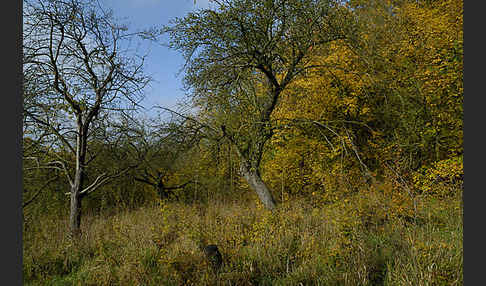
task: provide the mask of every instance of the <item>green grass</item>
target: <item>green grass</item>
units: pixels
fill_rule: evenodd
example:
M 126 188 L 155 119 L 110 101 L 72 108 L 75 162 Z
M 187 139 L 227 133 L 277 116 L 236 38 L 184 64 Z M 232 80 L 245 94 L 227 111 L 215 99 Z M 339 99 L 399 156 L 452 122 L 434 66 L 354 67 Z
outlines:
M 416 200 L 416 207 L 392 193 L 367 190 L 333 203 L 322 204 L 301 199 L 283 203 L 276 212 L 269 212 L 256 202 L 206 205 L 198 204 L 190 205 L 172 202 L 120 213 L 109 217 L 85 216 L 83 220 L 83 236 L 77 244 L 73 244 L 66 235 L 67 223 L 65 219 L 40 218 L 39 223 L 24 233 L 23 277 L 25 285 L 463 285 L 462 201 L 460 197 L 439 199 L 423 197 Z M 211 271 L 199 246 L 216 243 L 223 254 L 224 264 L 218 275 Z

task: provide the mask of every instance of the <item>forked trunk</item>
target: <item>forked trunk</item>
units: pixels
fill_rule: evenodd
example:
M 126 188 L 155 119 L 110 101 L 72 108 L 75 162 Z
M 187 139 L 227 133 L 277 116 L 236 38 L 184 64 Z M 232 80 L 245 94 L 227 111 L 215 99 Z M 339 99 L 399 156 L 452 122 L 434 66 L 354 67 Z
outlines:
M 251 170 L 246 163 L 242 162 L 240 165 L 240 170 L 244 178 L 252 189 L 256 192 L 259 197 L 261 201 L 267 209 L 273 210 L 276 208 L 276 204 L 272 194 L 268 187 L 266 185 L 261 178 L 260 173 L 256 170 Z

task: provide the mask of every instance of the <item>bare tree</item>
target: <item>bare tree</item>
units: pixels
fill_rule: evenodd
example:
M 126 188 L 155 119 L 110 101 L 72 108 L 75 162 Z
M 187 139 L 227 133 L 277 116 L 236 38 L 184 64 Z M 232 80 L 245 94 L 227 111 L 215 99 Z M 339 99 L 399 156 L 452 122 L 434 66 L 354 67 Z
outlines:
M 70 232 L 76 238 L 80 233 L 81 211 L 81 199 L 118 174 L 104 173 L 99 175 L 93 180 L 87 183 L 85 176 L 86 169 L 94 155 L 89 153 L 89 142 L 96 136 L 117 134 L 117 127 L 108 123 L 120 121 L 113 114 L 125 115 L 136 107 L 143 97 L 143 89 L 150 80 L 143 72 L 144 56 L 137 56 L 129 43 L 137 33 L 129 33 L 127 27 L 116 22 L 111 11 L 105 11 L 96 0 L 24 0 L 24 29 L 23 33 L 24 73 L 24 136 L 30 136 L 36 139 L 41 137 L 56 151 L 65 150 L 66 156 L 61 156 L 50 163 L 52 167 L 62 170 L 70 185 Z
M 175 171 L 177 163 L 185 153 L 196 145 L 199 141 L 201 137 L 197 130 L 192 130 L 190 126 L 173 118 L 171 120 L 160 118 L 161 116 L 138 121 L 138 129 L 141 133 L 139 138 L 131 143 L 138 157 L 142 159 L 134 174 L 134 179 L 139 182 L 152 186 L 157 192 L 160 198 L 168 198 L 176 189 L 182 189 L 191 184 L 198 184 L 192 180 L 182 178 L 180 183 L 177 184 L 168 182 Z

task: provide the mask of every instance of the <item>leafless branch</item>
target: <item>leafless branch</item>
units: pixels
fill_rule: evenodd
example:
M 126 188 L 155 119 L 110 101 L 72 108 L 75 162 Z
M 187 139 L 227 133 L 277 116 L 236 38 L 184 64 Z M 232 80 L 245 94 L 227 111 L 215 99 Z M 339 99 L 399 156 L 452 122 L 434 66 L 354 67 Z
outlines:
M 57 176 L 50 178 L 45 184 L 40 187 L 37 191 L 30 199 L 26 201 L 22 204 L 22 208 L 24 208 L 26 207 L 35 200 L 42 191 L 51 183 L 59 178 L 60 177 Z

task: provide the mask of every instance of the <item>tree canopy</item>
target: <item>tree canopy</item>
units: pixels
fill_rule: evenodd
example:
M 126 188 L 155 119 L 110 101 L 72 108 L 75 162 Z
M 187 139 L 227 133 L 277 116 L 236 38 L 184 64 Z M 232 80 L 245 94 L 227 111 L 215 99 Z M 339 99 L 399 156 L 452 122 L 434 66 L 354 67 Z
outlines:
M 111 13 L 99 10 L 96 1 L 27 1 L 24 22 L 24 160 L 26 189 L 24 195 L 27 209 L 46 194 L 42 189 L 54 190 L 55 185 L 72 191 L 77 165 L 85 167 L 81 191 L 93 193 L 88 205 L 95 206 L 94 199 L 106 200 L 103 194 L 123 203 L 148 201 L 173 189 L 177 194 L 172 199 L 208 200 L 212 195 L 236 200 L 248 189 L 268 208 L 274 210 L 279 203 L 301 195 L 322 202 L 338 200 L 375 182 L 392 181 L 398 193 L 410 199 L 420 195 L 448 195 L 452 186 L 463 181 L 462 155 L 463 151 L 463 74 L 462 1 L 425 1 L 223 0 L 215 0 L 213 8 L 200 9 L 174 19 L 159 31 L 167 40 L 166 47 L 181 52 L 185 59 L 183 82 L 189 98 L 186 110 L 158 109 L 171 115 L 167 122 L 159 118 L 141 119 L 138 104 L 149 78 L 143 74 L 143 57 L 132 56 L 129 51 L 130 28 L 114 22 Z M 130 166 L 135 166 L 122 177 L 114 176 Z M 78 146 L 86 146 L 86 152 L 80 157 L 77 152 Z M 104 189 L 99 195 L 90 186 Z M 50 174 L 56 174 L 56 180 L 49 181 Z

